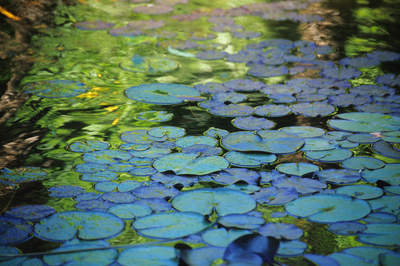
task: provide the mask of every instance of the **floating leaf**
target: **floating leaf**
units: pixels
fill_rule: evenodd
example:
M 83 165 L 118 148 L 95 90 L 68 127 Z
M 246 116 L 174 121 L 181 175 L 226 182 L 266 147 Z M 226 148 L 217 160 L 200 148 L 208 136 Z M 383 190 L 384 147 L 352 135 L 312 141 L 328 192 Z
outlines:
M 215 138 L 208 136 L 188 136 L 179 139 L 176 141 L 176 145 L 181 148 L 185 148 L 190 146 L 198 144 L 202 144 L 212 146 L 217 146 L 218 142 Z
M 180 211 L 189 211 L 204 214 L 202 215 L 211 214 L 214 209 L 220 217 L 230 214 L 239 214 L 246 213 L 254 209 L 256 206 L 255 200 L 245 193 L 234 190 L 221 188 L 217 188 L 215 189 L 198 189 L 185 192 L 175 197 L 172 201 L 173 207 Z
M 32 225 L 26 221 L 22 219 L 10 217 L 0 216 L 0 246 L 5 245 L 15 245 L 26 241 L 31 238 L 32 229 Z
M 289 126 L 291 127 L 286 127 L 280 128 L 280 131 L 282 131 L 289 134 L 293 134 L 303 138 L 313 138 L 322 136 L 326 133 L 325 132 L 323 129 L 315 127 L 309 126 Z
M 225 251 L 225 248 L 213 247 L 201 247 L 203 248 L 198 248 L 189 250 L 185 250 L 182 255 L 182 259 L 189 265 L 196 266 L 213 265 L 212 264 L 215 260 L 220 259 L 222 258 Z
M 178 265 L 178 256 L 177 251 L 173 247 L 163 246 L 138 246 L 123 250 L 120 254 L 117 261 L 121 265 L 146 265 L 163 266 Z
M 273 237 L 277 239 L 290 240 L 299 239 L 303 234 L 303 230 L 292 224 L 280 223 L 269 223 L 258 229 L 259 233 L 264 236 L 268 236 Z
M 155 76 L 170 72 L 175 70 L 179 67 L 178 63 L 173 60 L 161 56 L 155 57 L 150 57 L 146 56 L 144 57 L 136 55 L 130 60 L 125 60 L 120 63 L 120 67 L 124 70 L 133 72 L 144 73 L 151 76 Z M 142 33 L 139 31 L 134 31 L 136 30 L 130 32 L 134 34 L 137 33 Z
M 351 170 L 345 169 L 328 169 L 317 172 L 316 173 L 316 174 L 319 178 L 321 181 L 336 184 L 348 184 L 357 182 L 361 177 L 358 171 Z
M 282 117 L 290 114 L 291 113 L 291 109 L 287 106 L 285 105 L 272 104 L 268 105 L 264 105 L 258 106 L 253 110 L 256 115 L 270 117 Z
M 262 217 L 258 217 L 250 215 L 240 214 L 230 214 L 219 218 L 217 222 L 225 227 L 231 228 L 248 229 L 255 229 L 259 227 L 266 222 L 264 220 Z
M 359 234 L 358 239 L 360 242 L 375 245 L 390 246 L 399 245 L 400 231 L 400 224 L 367 224 L 367 229 L 363 233 Z
M 375 224 L 382 223 L 395 223 L 397 222 L 397 218 L 396 215 L 390 213 L 384 212 L 373 212 L 363 219 L 366 223 L 371 223 Z
M 252 107 L 245 105 L 233 104 L 225 105 L 221 104 L 214 107 L 209 108 L 208 111 L 212 114 L 219 116 L 226 117 L 232 117 L 247 116 L 251 115 L 254 111 Z
M 315 117 L 320 116 L 322 117 L 327 116 L 335 112 L 335 108 L 332 105 L 324 103 L 317 102 L 313 103 L 300 103 L 292 105 L 291 108 L 292 112 L 296 114 L 301 115 L 308 117 Z
M 187 97 L 197 97 L 201 94 L 195 89 L 191 87 L 179 84 L 155 83 L 153 84 L 144 84 L 128 88 L 125 92 L 127 97 L 132 100 L 135 100 L 141 102 L 154 104 L 165 105 L 170 105 L 182 103 Z
M 69 150 L 73 151 L 74 152 L 79 152 L 83 153 L 88 152 L 100 150 L 105 150 L 109 148 L 110 144 L 106 142 L 94 140 L 88 140 L 84 141 L 74 142 L 68 146 Z
M 107 211 L 123 219 L 135 219 L 136 217 L 140 217 L 148 215 L 152 213 L 152 209 L 149 206 L 141 204 L 131 203 L 133 204 L 121 204 L 114 206 L 113 206 Z
M 379 141 L 375 143 L 372 145 L 374 151 L 386 157 L 397 159 L 400 159 L 400 151 L 392 146 L 390 143 L 383 141 Z
M 267 188 L 263 188 L 259 191 L 254 193 L 253 198 L 255 198 L 259 203 L 269 205 L 275 206 L 276 205 L 282 205 L 292 201 L 297 198 L 298 198 L 298 192 L 293 188 L 286 188 L 278 189 L 274 187 L 269 187 Z
M 50 215 L 56 212 L 55 209 L 49 206 L 45 205 L 22 205 L 24 206 L 20 206 L 12 208 L 8 211 L 5 214 L 5 215 L 30 221 L 36 221 L 40 219 Z
M 303 163 L 299 162 L 301 163 L 285 163 L 279 164 L 276 168 L 279 172 L 284 173 L 290 175 L 301 176 L 312 173 L 319 170 L 319 167 L 313 164 L 309 163 Z
M 250 234 L 251 232 L 247 230 L 239 230 L 235 229 L 227 230 L 224 228 L 221 228 L 217 229 L 210 229 L 204 232 L 202 235 L 203 240 L 207 243 L 213 246 L 222 247 L 227 247 L 231 242 L 244 235 Z
M 275 122 L 262 118 L 258 118 L 250 116 L 246 117 L 242 117 L 236 118 L 232 120 L 232 124 L 237 128 L 245 130 L 251 130 L 268 129 L 272 128 L 275 126 Z
M 173 116 L 175 116 L 171 113 L 166 112 L 168 111 L 144 111 L 146 112 L 141 112 L 136 115 L 135 118 L 135 119 L 140 120 L 151 122 L 164 122 L 172 120 Z
M 305 152 L 305 156 L 309 159 L 324 162 L 338 162 L 343 161 L 351 157 L 353 154 L 352 152 L 346 149 L 344 149 L 336 148 L 336 149 L 321 151 L 309 151 Z
M 304 257 L 309 260 L 313 262 L 315 264 L 320 266 L 324 265 L 325 266 L 340 266 L 340 264 L 334 259 L 330 257 L 326 256 L 319 255 L 313 254 L 305 254 Z
M 165 137 L 168 139 L 175 139 L 181 137 L 183 137 L 185 134 L 186 133 L 184 128 L 177 127 L 171 126 L 164 126 L 160 127 L 157 127 L 153 128 L 148 131 L 148 135 L 151 136 L 159 138 L 163 138 Z
M 50 195 L 51 197 L 62 198 L 73 197 L 78 195 L 84 192 L 85 191 L 84 188 L 78 186 L 68 185 L 59 185 L 61 186 L 56 186 L 49 188 Z
M 33 94 L 40 97 L 47 98 L 62 98 L 73 97 L 84 93 L 88 90 L 85 84 L 77 81 L 63 80 L 52 80 L 48 81 L 41 81 L 27 84 L 24 88 L 24 91 L 27 93 Z
M 291 257 L 298 256 L 303 254 L 307 247 L 307 244 L 301 241 L 297 240 L 286 241 L 288 242 L 283 241 L 281 242 L 279 248 L 277 252 L 277 256 L 282 257 Z
M 366 180 L 371 183 L 374 183 L 380 180 L 390 184 L 391 185 L 400 185 L 400 178 L 399 180 L 400 172 L 400 164 L 387 164 L 382 168 L 374 170 L 367 170 L 367 169 L 362 171 L 361 176 Z
M 101 151 L 95 151 L 87 153 L 84 154 L 83 159 L 86 162 L 92 163 L 107 164 L 117 163 L 129 160 L 132 157 L 128 152 L 119 150 L 103 150 Z
M 382 168 L 385 164 L 384 162 L 378 159 L 370 157 L 364 156 L 357 156 L 359 157 L 354 157 L 344 160 L 341 164 L 343 168 L 354 170 L 360 170 L 369 169 L 369 170 Z
M 383 195 L 383 191 L 379 187 L 375 187 L 370 185 L 352 185 L 350 186 L 345 186 L 337 188 L 336 191 L 337 194 L 342 194 L 350 196 L 361 199 L 370 199 L 377 198 Z
M 314 222 L 325 223 L 330 223 L 342 221 L 353 221 L 362 218 L 370 213 L 371 209 L 368 203 L 364 200 L 356 199 L 343 195 L 319 194 L 321 195 L 314 195 L 302 197 L 286 204 L 285 209 L 289 214 L 307 219 Z
M 119 218 L 113 215 L 102 212 L 90 212 L 68 211 L 66 212 L 56 213 L 49 217 L 42 219 L 40 223 L 35 224 L 34 230 L 37 237 L 44 240 L 55 241 L 65 241 L 70 240 L 77 236 L 83 240 L 93 240 L 109 238 L 113 237 L 121 233 L 124 227 L 124 222 Z
M 329 225 L 328 230 L 333 233 L 341 235 L 354 235 L 358 234 L 362 232 L 366 229 L 366 226 L 363 224 L 356 222 L 338 222 Z
M 326 184 L 321 182 L 320 181 L 308 178 L 304 178 L 297 176 L 293 176 L 289 178 L 284 177 L 273 180 L 272 181 L 272 185 L 277 188 L 291 188 L 295 189 L 298 193 L 303 194 L 310 194 L 321 190 L 324 188 L 326 188 Z
M 180 191 L 172 187 L 168 188 L 165 186 L 161 184 L 157 183 L 154 183 L 147 186 L 143 186 L 139 187 L 132 191 L 133 195 L 143 199 L 160 198 L 169 198 L 174 196 L 178 194 L 179 192 Z
M 179 212 L 177 213 L 163 213 L 155 214 L 139 218 L 132 224 L 133 228 L 141 234 L 146 237 L 155 238 L 174 239 L 183 237 L 188 235 L 195 234 L 205 229 L 211 225 L 211 224 L 207 222 L 201 214 L 190 212 Z
M 20 183 L 36 181 L 41 180 L 47 177 L 48 173 L 44 170 L 38 167 L 24 167 L 11 170 L 13 169 L 6 168 L 0 169 L 0 183 L 5 183 L 11 185 L 15 185 Z
M 263 165 L 269 164 L 273 162 L 277 159 L 276 155 L 272 154 L 252 153 L 247 153 L 241 152 L 231 151 L 227 153 L 224 156 L 232 165 L 242 167 L 259 167 Z

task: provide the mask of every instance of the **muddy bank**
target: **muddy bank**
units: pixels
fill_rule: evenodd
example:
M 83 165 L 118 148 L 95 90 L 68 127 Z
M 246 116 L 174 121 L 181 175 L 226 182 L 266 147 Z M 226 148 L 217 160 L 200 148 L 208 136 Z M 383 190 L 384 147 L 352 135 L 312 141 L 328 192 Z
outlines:
M 31 67 L 33 63 L 33 52 L 30 46 L 31 37 L 45 28 L 53 26 L 53 11 L 57 4 L 57 1 L 49 0 L 1 0 L 0 3 L 0 168 L 10 166 L 27 154 L 39 139 L 39 131 L 24 130 L 24 125 L 18 125 L 18 134 L 9 134 L 10 129 L 5 126 L 6 122 L 29 97 L 25 94 L 21 93 L 17 88 L 19 83 L 25 74 Z M 74 0 L 63 0 L 62 4 L 70 5 L 74 4 Z

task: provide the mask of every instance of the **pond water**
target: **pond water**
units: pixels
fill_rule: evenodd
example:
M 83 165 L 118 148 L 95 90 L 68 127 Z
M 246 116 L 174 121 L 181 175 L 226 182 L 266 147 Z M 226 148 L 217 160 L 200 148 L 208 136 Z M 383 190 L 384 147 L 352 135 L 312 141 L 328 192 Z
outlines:
M 33 39 L 34 65 L 19 87 L 31 97 L 7 123 L 4 134 L 16 136 L 24 132 L 34 132 L 40 140 L 37 145 L 11 167 L 0 169 L 0 184 L 13 192 L 1 209 L 0 230 L 0 265 L 174 265 L 178 264 L 201 265 L 260 265 L 274 262 L 283 265 L 400 265 L 400 224 L 400 120 L 399 31 L 400 7 L 397 0 L 372 1 L 362 0 L 333 1 L 317 0 L 286 1 L 116 0 L 83 0 L 72 6 L 59 5 L 55 10 L 55 27 L 42 29 Z

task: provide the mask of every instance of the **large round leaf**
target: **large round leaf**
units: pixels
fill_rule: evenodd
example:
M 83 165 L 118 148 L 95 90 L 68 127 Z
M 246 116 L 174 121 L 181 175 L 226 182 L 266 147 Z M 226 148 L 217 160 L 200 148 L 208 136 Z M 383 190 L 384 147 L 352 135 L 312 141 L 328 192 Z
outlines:
M 142 265 L 163 266 L 178 265 L 177 252 L 173 247 L 163 246 L 138 246 L 136 247 L 128 248 L 121 252 L 118 259 L 118 263 L 121 265 Z
M 376 245 L 392 246 L 394 245 L 399 246 L 400 232 L 400 224 L 367 224 L 367 229 L 363 233 L 359 234 L 359 241 L 364 243 Z
M 248 212 L 254 209 L 256 206 L 255 200 L 248 195 L 242 192 L 234 190 L 221 188 L 217 188 L 215 189 L 199 189 L 185 192 L 175 197 L 172 202 L 173 207 L 181 211 L 189 211 L 204 214 L 202 215 L 211 214 L 214 209 L 215 209 L 219 216 L 224 216 L 230 214 L 239 214 Z
M 64 241 L 69 240 L 77 236 L 81 239 L 86 240 L 92 240 L 110 238 L 119 234 L 124 229 L 124 222 L 119 218 L 113 215 L 102 212 L 89 212 L 70 211 L 66 212 L 57 213 L 43 220 L 35 225 L 34 230 L 37 237 L 45 240 L 54 241 Z
M 127 97 L 133 100 L 146 103 L 158 104 L 163 105 L 169 105 L 182 103 L 186 99 L 192 97 L 199 97 L 200 93 L 195 89 L 191 87 L 179 84 L 156 83 L 152 84 L 144 84 L 128 88 L 125 92 Z
M 134 229 L 138 230 L 139 233 L 147 237 L 153 238 L 174 239 L 197 233 L 203 230 L 211 225 L 211 224 L 207 222 L 203 215 L 197 213 L 189 212 L 179 212 L 177 213 L 163 213 L 155 214 L 139 218 L 132 225 Z
M 285 205 L 285 209 L 289 214 L 307 219 L 314 222 L 325 223 L 330 223 L 344 221 L 351 221 L 360 219 L 369 214 L 371 210 L 370 206 L 366 201 L 343 195 L 319 194 L 321 195 L 313 195 L 299 198 Z

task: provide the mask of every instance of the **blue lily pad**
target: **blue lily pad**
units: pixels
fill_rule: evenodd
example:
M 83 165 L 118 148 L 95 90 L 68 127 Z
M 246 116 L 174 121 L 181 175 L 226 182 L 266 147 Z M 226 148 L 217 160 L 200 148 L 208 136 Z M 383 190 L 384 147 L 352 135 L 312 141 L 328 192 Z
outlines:
M 51 197 L 64 198 L 77 196 L 85 191 L 84 188 L 78 186 L 68 185 L 59 185 L 61 186 L 56 186 L 49 188 L 50 195 Z
M 336 191 L 337 194 L 342 194 L 350 196 L 361 199 L 372 199 L 377 198 L 383 195 L 383 191 L 379 187 L 375 187 L 370 185 L 352 185 L 350 186 L 345 186 L 337 188 Z
M 282 242 L 281 241 L 279 248 L 277 252 L 277 256 L 282 257 L 292 257 L 302 255 L 306 249 L 307 248 L 307 244 L 301 241 L 297 240 L 290 240 L 292 241 Z
M 63 80 L 51 80 L 49 81 L 41 81 L 27 84 L 24 89 L 25 93 L 33 94 L 40 97 L 47 98 L 62 98 L 73 97 L 84 93 L 88 90 L 85 84 L 77 81 Z
M 224 216 L 230 214 L 242 214 L 253 210 L 256 206 L 256 201 L 246 194 L 235 190 L 220 188 L 214 189 L 198 189 L 185 192 L 175 197 L 172 201 L 173 207 L 180 211 L 188 211 L 204 214 L 210 214 L 215 209 L 219 216 Z
M 104 192 L 110 192 L 114 191 L 117 187 L 117 183 L 107 181 L 105 182 L 100 182 L 95 184 L 95 188 L 97 191 Z
M 268 120 L 264 118 L 258 118 L 251 116 L 247 116 L 249 117 L 242 117 L 236 118 L 232 120 L 232 124 L 237 128 L 245 130 L 251 130 L 268 129 L 272 128 L 275 126 L 275 122 Z
M 193 87 L 198 90 L 200 92 L 206 94 L 212 94 L 226 92 L 231 91 L 231 90 L 223 85 L 224 84 L 214 82 L 211 82 L 203 84 L 198 84 Z
M 360 242 L 369 244 L 387 246 L 394 246 L 392 245 L 399 246 L 400 230 L 400 224 L 367 224 L 367 229 L 363 233 L 359 234 L 358 239 Z
M 310 194 L 321 190 L 324 188 L 326 188 L 326 184 L 314 179 L 304 178 L 297 176 L 293 176 L 289 178 L 283 177 L 285 178 L 279 178 L 272 181 L 272 185 L 277 188 L 294 188 L 298 193 L 303 194 Z
M 248 229 L 256 229 L 266 222 L 264 220 L 262 217 L 258 217 L 250 215 L 242 214 L 230 214 L 219 218 L 217 222 L 225 227 L 231 228 Z
M 344 195 L 316 194 L 318 195 L 305 196 L 288 203 L 285 206 L 286 211 L 290 214 L 299 217 L 306 218 L 311 221 L 321 223 L 331 223 L 343 221 L 351 221 L 363 218 L 370 213 L 371 209 L 368 203 L 364 200 L 356 199 Z
M 202 235 L 203 240 L 207 243 L 213 246 L 222 247 L 226 247 L 232 242 L 238 238 L 244 235 L 252 233 L 250 232 L 252 231 L 244 230 L 239 230 L 235 229 L 227 230 L 224 228 L 221 228 L 217 229 L 210 229 L 204 232 Z
M 130 203 L 136 200 L 136 197 L 130 193 L 128 192 L 107 192 L 103 194 L 102 198 L 107 201 L 114 203 Z
M 187 174 L 192 175 L 203 175 L 211 173 L 227 168 L 230 164 L 223 157 L 217 156 L 208 156 L 204 157 L 194 153 L 189 154 L 181 153 L 175 153 L 173 154 L 167 155 L 156 160 L 153 165 L 159 172 L 172 171 L 176 174 L 179 175 Z
M 252 107 L 245 105 L 236 104 L 232 104 L 226 105 L 221 104 L 214 107 L 209 108 L 208 111 L 212 114 L 219 116 L 226 117 L 232 117 L 247 116 L 251 115 L 254 111 Z
M 220 93 L 217 93 L 212 95 L 212 101 L 218 102 L 221 103 L 227 102 L 234 103 L 239 103 L 245 101 L 247 98 L 247 96 L 243 94 L 232 92 L 224 92 Z
M 136 176 L 149 176 L 157 173 L 157 170 L 150 166 L 143 166 L 141 167 L 136 167 L 129 171 L 130 174 Z
M 149 206 L 142 204 L 130 203 L 132 204 L 120 204 L 113 206 L 112 207 L 108 209 L 108 212 L 113 214 L 123 219 L 133 219 L 151 214 L 152 210 Z
M 309 260 L 313 262 L 315 264 L 321 266 L 319 265 L 330 266 L 340 266 L 340 264 L 333 258 L 326 256 L 319 255 L 313 254 L 305 254 L 304 257 Z
M 316 151 L 331 150 L 337 147 L 334 141 L 324 138 L 318 137 L 316 138 L 306 138 L 305 140 L 305 144 L 302 148 L 303 151 Z
M 230 133 L 226 130 L 213 127 L 210 128 L 204 132 L 204 135 L 209 136 L 215 138 L 221 138 L 229 134 Z
M 282 205 L 292 201 L 298 198 L 298 192 L 293 188 L 284 188 L 280 189 L 273 187 L 269 187 L 267 188 L 263 188 L 259 191 L 254 193 L 253 198 L 255 198 L 259 203 L 274 206 L 278 205 Z
M 31 238 L 32 229 L 32 225 L 26 221 L 22 219 L 10 217 L 0 216 L 0 246 L 5 245 L 15 245 L 26 241 Z
M 390 193 L 398 195 L 400 194 L 400 186 L 398 185 L 396 186 L 386 186 L 385 185 L 384 190 L 386 193 Z
M 186 98 L 193 97 L 199 97 L 200 93 L 195 89 L 191 87 L 179 84 L 155 83 L 153 84 L 144 84 L 128 88 L 125 92 L 127 97 L 132 100 L 135 100 L 141 102 L 154 104 L 165 105 L 170 105 L 182 103 Z
M 144 73 L 150 76 L 162 75 L 166 73 L 171 72 L 179 68 L 179 64 L 175 61 L 165 57 L 159 56 L 155 57 L 135 55 L 131 60 L 125 60 L 120 63 L 120 67 L 124 70 L 133 72 L 138 73 Z
M 349 265 L 374 265 L 372 261 L 370 260 L 366 260 L 358 256 L 353 255 L 344 253 L 333 253 L 327 256 L 332 259 L 338 263 L 340 265 L 344 265 L 348 264 Z
M 141 204 L 143 204 L 148 206 L 156 213 L 168 211 L 172 210 L 172 207 L 170 203 L 164 199 L 162 198 L 143 198 L 139 200 L 134 203 Z
M 100 151 L 95 151 L 87 153 L 84 154 L 83 159 L 85 162 L 94 163 L 105 164 L 118 163 L 123 162 L 128 160 L 132 157 L 128 152 L 119 150 L 104 150 Z
M 315 117 L 320 116 L 322 117 L 327 116 L 335 112 L 335 107 L 329 104 L 317 102 L 313 103 L 300 103 L 292 105 L 291 108 L 292 112 L 296 114 L 302 115 L 308 117 Z
M 135 119 L 140 120 L 151 122 L 164 122 L 172 120 L 173 116 L 175 116 L 171 113 L 166 112 L 168 111 L 144 111 L 146 112 L 141 112 L 136 115 L 135 118 Z
M 68 146 L 69 150 L 73 151 L 74 152 L 79 152 L 83 153 L 88 152 L 100 150 L 105 150 L 109 148 L 110 144 L 106 142 L 95 140 L 85 140 L 87 141 L 82 141 L 74 142 Z
M 336 184 L 349 184 L 357 182 L 361 177 L 360 173 L 357 171 L 345 169 L 325 169 L 327 170 L 322 170 L 316 173 L 320 180 L 324 182 Z
M 272 77 L 287 75 L 289 72 L 288 68 L 284 66 L 270 66 L 263 64 L 252 64 L 248 66 L 250 67 L 247 73 L 252 76 L 263 78 L 267 78 Z
M 177 251 L 173 247 L 163 246 L 138 246 L 123 250 L 120 254 L 117 261 L 121 265 L 143 265 L 166 266 L 178 265 L 178 256 Z M 151 254 L 151 256 L 148 255 Z
M 225 159 L 229 161 L 232 165 L 240 167 L 260 167 L 261 165 L 265 165 L 269 164 L 273 162 L 277 159 L 276 155 L 272 154 L 252 153 L 247 153 L 241 152 L 231 151 L 227 153 L 224 155 Z
M 173 187 L 177 184 L 183 185 L 184 187 L 188 187 L 192 186 L 198 182 L 198 178 L 194 177 L 179 176 L 177 175 L 167 174 L 157 173 L 157 174 L 150 176 L 151 180 L 164 184 L 165 186 L 169 188 Z
M 208 136 L 189 136 L 178 139 L 176 142 L 176 145 L 181 148 L 183 148 L 198 144 L 202 144 L 212 146 L 217 146 L 218 142 L 215 138 Z
M 329 99 L 329 103 L 335 106 L 340 107 L 358 106 L 361 105 L 371 102 L 371 98 L 367 95 L 360 95 L 353 93 L 349 94 L 345 94 L 330 96 Z
M 379 83 L 391 86 L 400 86 L 400 75 L 397 75 L 392 73 L 388 73 L 377 77 L 376 80 Z
M 70 240 L 77 236 L 83 240 L 94 240 L 110 238 L 115 236 L 121 233 L 124 227 L 124 222 L 119 218 L 113 215 L 102 212 L 91 212 L 70 211 L 66 212 L 56 213 L 49 217 L 42 219 L 40 223 L 35 224 L 34 231 L 36 236 L 41 239 L 52 241 L 65 241 Z
M 224 170 L 217 173 L 206 176 L 201 177 L 200 181 L 206 182 L 207 181 L 213 181 L 220 184 L 229 185 L 236 183 L 240 181 L 242 182 L 246 182 L 247 184 L 256 185 L 258 181 L 259 177 L 259 175 L 256 171 L 252 171 L 247 169 L 239 168 L 228 168 Z
M 55 209 L 49 206 L 45 205 L 25 205 L 21 206 L 15 207 L 6 212 L 5 215 L 30 221 L 36 221 L 40 219 L 50 215 L 56 212 Z
M 224 85 L 225 87 L 230 89 L 231 90 L 235 91 L 252 92 L 258 91 L 266 85 L 263 82 L 250 80 L 251 79 L 235 79 L 225 82 Z
M 153 183 L 153 184 L 147 186 L 143 186 L 139 187 L 132 191 L 133 194 L 138 197 L 143 199 L 156 198 L 163 198 L 172 197 L 178 194 L 179 192 L 180 191 L 172 187 L 168 188 L 165 186 L 161 184 L 157 183 Z
M 177 127 L 171 126 L 160 126 L 162 127 L 157 127 L 153 128 L 148 131 L 148 135 L 151 136 L 159 138 L 163 138 L 165 137 L 168 139 L 175 139 L 181 137 L 183 137 L 186 133 L 184 128 Z
M 291 113 L 291 109 L 288 106 L 279 104 L 268 104 L 270 105 L 265 105 L 257 106 L 254 110 L 254 112 L 256 115 L 268 117 L 282 117 L 290 114 Z
M 287 240 L 292 240 L 299 239 L 303 234 L 303 230 L 292 224 L 280 223 L 269 223 L 265 225 L 258 229 L 258 231 L 261 235 L 275 237 L 273 238 Z
M 122 182 L 117 185 L 117 188 L 119 192 L 126 192 L 131 191 L 141 186 L 141 183 L 137 181 L 131 180 L 127 180 Z
M 340 67 L 333 67 L 325 68 L 321 71 L 321 75 L 328 78 L 341 80 L 345 80 L 359 77 L 361 74 L 361 72 L 355 68 L 350 66 L 342 66 Z
M 279 128 L 281 129 L 279 130 L 287 133 L 296 135 L 303 138 L 313 138 L 322 136 L 326 133 L 325 132 L 323 129 L 315 127 L 309 126 L 291 126 L 287 127 Z
M 344 160 L 341 164 L 343 168 L 354 170 L 360 170 L 369 169 L 369 170 L 382 168 L 385 164 L 384 162 L 378 159 L 372 157 L 362 156 L 357 156 L 359 157 L 354 157 Z
M 139 166 L 152 166 L 155 159 L 153 158 L 148 158 L 132 157 L 128 162 L 134 166 L 136 167 Z
M 385 212 L 373 212 L 371 213 L 362 220 L 366 222 L 367 223 L 371 223 L 375 224 L 382 223 L 396 223 L 397 221 L 397 216 L 393 214 Z
M 0 169 L 0 182 L 5 183 L 11 185 L 15 185 L 20 183 L 36 181 L 41 180 L 47 177 L 48 173 L 44 170 L 38 167 L 24 167 L 11 170 L 13 169 L 6 168 Z
M 94 173 L 107 170 L 108 167 L 107 164 L 89 163 L 83 163 L 75 166 L 75 170 L 79 173 Z
M 354 235 L 358 234 L 362 232 L 367 229 L 366 225 L 356 222 L 338 222 L 329 225 L 328 230 L 333 233 L 341 235 Z
M 80 210 L 89 211 L 94 211 L 105 212 L 111 207 L 115 205 L 115 204 L 108 201 L 106 201 L 101 198 L 96 198 L 98 199 L 80 200 L 75 206 L 76 208 Z
M 358 68 L 368 68 L 376 66 L 380 64 L 380 62 L 378 59 L 369 57 L 367 56 L 360 56 L 358 57 L 348 57 L 344 58 L 339 61 L 339 64 L 343 65 L 352 66 Z
M 243 131 L 244 132 L 237 132 L 231 133 L 222 139 L 222 145 L 226 148 L 230 150 L 241 151 L 253 151 L 275 153 L 280 154 L 284 154 L 291 153 L 295 152 L 303 146 L 304 140 L 296 136 L 277 131 L 270 131 L 260 132 L 256 133 Z
M 350 92 L 355 94 L 362 95 L 378 96 L 393 95 L 395 94 L 395 90 L 394 89 L 389 87 L 376 85 L 370 84 L 364 84 L 366 85 L 361 85 L 356 87 L 350 88 Z
M 396 253 L 389 249 L 384 248 L 380 247 L 371 247 L 364 246 L 360 247 L 355 247 L 349 248 L 342 250 L 343 253 L 352 255 L 363 258 L 364 259 L 372 264 L 376 264 L 375 265 L 379 263 L 381 259 L 381 254 L 387 254 L 389 253 L 396 254 Z M 391 265 L 389 264 L 382 264 L 385 265 Z
M 162 213 L 154 214 L 147 216 L 139 218 L 132 224 L 133 228 L 139 232 L 143 236 L 152 238 L 173 239 L 180 238 L 188 235 L 195 234 L 202 231 L 212 225 L 206 221 L 202 215 L 198 213 L 188 212 L 179 212 L 177 213 Z
M 113 249 L 109 249 L 101 250 L 110 246 L 106 241 L 80 241 L 75 239 L 70 241 L 66 242 L 60 247 L 52 250 L 54 252 L 60 252 L 64 251 L 67 252 L 71 250 L 92 249 L 99 248 L 100 250 L 94 250 L 89 251 L 75 252 L 63 254 L 51 255 L 47 255 L 43 256 L 43 261 L 48 265 L 79 265 L 77 264 L 86 265 L 102 265 L 106 266 L 114 262 L 118 255 L 117 250 Z
M 299 162 L 301 163 L 285 163 L 279 164 L 276 168 L 279 172 L 284 173 L 289 175 L 300 176 L 301 176 L 312 173 L 319 170 L 319 167 L 313 164 L 309 163 L 303 163 Z
M 81 176 L 81 180 L 83 181 L 92 182 L 101 182 L 115 180 L 118 176 L 118 174 L 114 172 L 108 171 L 99 171 L 101 172 L 90 173 L 86 173 Z
M 203 156 L 216 156 L 222 154 L 222 149 L 218 147 L 214 147 L 206 144 L 196 144 L 182 148 L 181 152 L 184 153 L 200 153 L 202 157 Z
M 324 162 L 331 162 L 329 163 L 336 162 L 340 162 L 345 160 L 351 157 L 353 154 L 352 152 L 346 149 L 344 149 L 336 148 L 336 149 L 321 151 L 309 151 L 305 152 L 305 156 L 309 159 Z
M 135 162 L 137 162 L 137 157 L 142 158 L 142 161 L 144 158 L 148 159 L 157 158 L 168 154 L 171 153 L 171 149 L 169 148 L 158 147 L 153 145 L 154 146 L 152 146 L 145 150 L 135 151 L 130 151 L 130 154 L 134 156 L 136 158 L 131 158 L 130 162 L 129 160 L 130 164 L 132 159 Z
M 124 141 L 129 143 L 142 145 L 151 144 L 153 143 L 153 141 L 147 134 L 148 131 L 145 129 L 138 129 L 136 130 L 124 132 L 122 133 L 120 138 Z M 149 147 L 146 146 L 144 147 L 147 147 L 146 149 Z
M 400 214 L 399 208 L 400 210 L 400 196 L 398 195 L 386 195 L 376 199 L 369 200 L 371 207 L 374 212 L 385 212 L 392 213 L 396 215 Z
M 127 172 L 133 169 L 135 167 L 132 164 L 128 163 L 116 163 L 108 166 L 108 170 L 115 172 Z
M 215 247 L 201 247 L 203 248 L 198 248 L 189 250 L 182 252 L 182 259 L 189 265 L 195 266 L 212 265 L 212 264 L 215 260 L 220 259 L 224 256 L 225 248 Z
M 399 177 L 400 173 L 400 164 L 387 164 L 382 168 L 374 170 L 363 170 L 361 174 L 362 178 L 366 180 L 371 183 L 375 183 L 379 180 L 384 181 L 390 184 L 391 185 L 400 185 L 400 181 Z
M 400 159 L 400 151 L 392 146 L 390 143 L 383 141 L 379 141 L 375 143 L 372 145 L 374 151 L 386 157 L 397 159 Z

